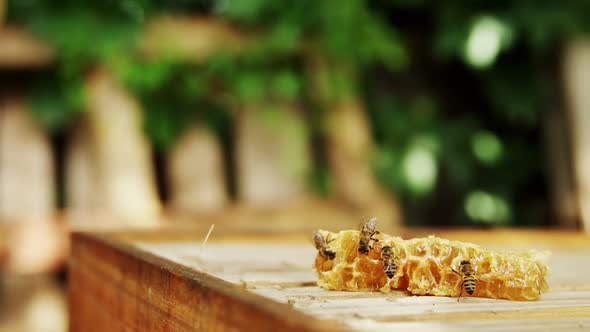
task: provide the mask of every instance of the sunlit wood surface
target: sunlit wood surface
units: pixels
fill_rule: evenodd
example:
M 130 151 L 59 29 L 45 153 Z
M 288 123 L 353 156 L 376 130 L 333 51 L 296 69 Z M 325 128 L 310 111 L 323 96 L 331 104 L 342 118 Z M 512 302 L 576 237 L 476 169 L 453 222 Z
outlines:
M 515 331 L 590 328 L 590 269 L 586 263 L 590 248 L 590 238 L 582 234 L 535 231 L 437 231 L 437 235 L 455 239 L 468 240 L 491 247 L 517 249 L 533 248 L 552 251 L 550 286 L 552 290 L 539 301 L 523 302 L 477 298 L 467 298 L 458 303 L 453 297 L 411 296 L 401 290 L 390 294 L 368 293 L 330 292 L 319 289 L 315 284 L 316 277 L 311 267 L 315 253 L 307 232 L 280 233 L 261 235 L 215 232 L 206 246 L 200 247 L 206 229 L 186 229 L 176 236 L 172 230 L 166 233 L 115 233 L 99 235 L 76 234 L 73 241 L 74 256 L 71 262 L 71 282 L 72 326 L 74 331 L 98 329 L 136 329 L 189 331 L 203 329 L 222 329 L 302 331 L 365 330 L 387 331 L 414 328 L 423 331 L 469 331 Z M 427 230 L 405 230 L 399 233 L 405 237 L 432 233 Z

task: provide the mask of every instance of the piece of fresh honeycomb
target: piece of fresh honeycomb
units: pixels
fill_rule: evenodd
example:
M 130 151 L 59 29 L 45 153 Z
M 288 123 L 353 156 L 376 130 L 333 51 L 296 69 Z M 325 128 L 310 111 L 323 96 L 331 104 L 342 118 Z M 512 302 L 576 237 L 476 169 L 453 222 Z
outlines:
M 466 296 L 465 290 L 461 290 L 462 277 L 452 270 L 459 271 L 461 260 L 470 260 L 477 282 L 473 296 L 480 297 L 515 300 L 537 300 L 548 288 L 547 280 L 548 270 L 546 263 L 549 256 L 548 252 L 531 251 L 525 252 L 503 252 L 485 249 L 474 244 L 444 239 L 432 236 L 405 240 L 382 233 L 374 236 L 379 242 L 372 242 L 372 248 L 366 256 L 358 253 L 360 231 L 347 230 L 334 233 L 323 230 L 318 230 L 327 240 L 328 249 L 336 253 L 333 261 L 324 255 L 318 254 L 315 261 L 315 267 L 318 274 L 318 285 L 324 289 L 352 291 L 375 291 L 388 292 L 393 289 L 406 290 L 415 295 L 458 296 L 460 291 Z M 397 266 L 395 275 L 391 280 L 386 276 L 381 258 L 381 247 L 391 245 Z

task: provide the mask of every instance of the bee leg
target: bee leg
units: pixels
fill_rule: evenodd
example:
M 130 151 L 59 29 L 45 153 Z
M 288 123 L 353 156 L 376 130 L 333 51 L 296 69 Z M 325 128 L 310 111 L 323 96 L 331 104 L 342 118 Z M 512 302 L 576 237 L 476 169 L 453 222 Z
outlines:
M 371 239 L 378 242 L 378 239 L 374 238 L 374 235 L 382 234 L 380 232 L 376 230 L 376 231 L 373 232 L 370 237 Z
M 461 284 L 460 289 L 460 293 L 458 297 L 457 301 L 458 303 L 460 299 L 462 294 L 463 287 L 464 281 Z M 452 271 L 457 274 L 460 275 L 460 273 L 455 270 L 452 267 L 451 269 Z
M 336 253 L 332 251 L 326 250 L 324 254 L 326 258 L 327 258 L 330 260 L 336 259 L 335 258 Z

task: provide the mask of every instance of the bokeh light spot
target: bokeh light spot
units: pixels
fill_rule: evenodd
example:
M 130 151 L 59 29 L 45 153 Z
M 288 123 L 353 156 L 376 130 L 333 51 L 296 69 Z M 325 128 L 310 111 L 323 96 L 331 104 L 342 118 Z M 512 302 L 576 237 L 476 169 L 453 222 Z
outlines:
M 472 150 L 476 158 L 483 163 L 488 164 L 493 164 L 497 162 L 502 156 L 503 152 L 503 145 L 499 138 L 493 133 L 486 131 L 480 131 L 475 134 L 472 138 L 471 143 Z
M 467 62 L 474 67 L 479 68 L 484 68 L 490 66 L 495 60 L 506 42 L 510 40 L 512 36 L 512 31 L 507 25 L 496 18 L 491 16 L 483 16 L 476 21 L 473 25 L 465 45 L 464 55 Z
M 414 145 L 406 154 L 403 160 L 403 170 L 407 184 L 410 190 L 416 194 L 422 194 L 430 192 L 434 186 L 437 176 L 437 162 L 434 153 L 428 148 L 418 145 Z
M 492 224 L 502 224 L 508 221 L 511 216 L 511 209 L 505 199 L 496 195 L 483 191 L 473 191 L 466 196 L 465 203 L 465 212 L 470 218 L 474 220 Z

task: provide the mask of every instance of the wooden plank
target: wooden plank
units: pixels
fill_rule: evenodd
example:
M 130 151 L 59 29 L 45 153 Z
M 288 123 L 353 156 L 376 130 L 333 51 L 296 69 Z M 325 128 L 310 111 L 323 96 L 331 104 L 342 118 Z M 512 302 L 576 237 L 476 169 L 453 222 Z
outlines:
M 568 42 L 563 49 L 563 71 L 565 95 L 567 104 L 567 110 L 572 146 L 572 152 L 576 193 L 582 229 L 586 232 L 590 232 L 590 133 L 587 129 L 590 124 L 590 98 L 587 92 L 587 87 L 590 82 L 590 39 L 586 38 Z
M 590 319 L 583 317 L 573 321 L 570 319 L 536 319 L 524 321 L 510 320 L 496 320 L 491 323 L 488 321 L 467 321 L 459 323 L 419 322 L 411 322 L 377 323 L 373 324 L 367 323 L 363 323 L 357 327 L 372 331 L 407 331 L 436 332 L 445 331 L 462 332 L 483 331 L 506 331 L 515 330 L 515 326 L 518 326 L 518 331 L 558 331 L 563 330 L 567 331 L 576 330 L 582 331 L 590 325 Z
M 9 271 L 20 273 L 32 273 L 55 267 L 65 250 L 63 246 L 65 234 L 54 222 L 55 196 L 56 187 L 54 169 L 54 160 L 49 136 L 37 124 L 28 108 L 23 96 L 5 96 L 0 96 L 0 224 L 4 230 L 0 238 L 0 251 L 7 253 L 4 259 L 5 268 Z M 0 54 L 3 49 L 0 44 Z
M 285 103 L 264 103 L 257 105 L 246 105 L 239 110 L 235 128 L 235 147 L 238 199 L 250 205 L 260 207 L 270 207 L 287 203 L 308 194 L 307 182 L 312 168 L 311 153 L 302 109 L 296 105 Z M 278 118 L 270 121 L 266 112 L 279 112 Z M 269 108 L 278 109 L 274 111 L 268 111 Z
M 543 117 L 544 139 L 543 143 L 547 157 L 548 171 L 548 176 L 552 209 L 552 216 L 559 226 L 566 229 L 580 229 L 578 222 L 580 218 L 573 172 L 574 170 L 571 151 L 572 147 L 568 133 L 569 129 L 563 110 L 557 107 L 550 107 Z
M 190 62 L 201 62 L 221 50 L 228 52 L 238 52 L 252 43 L 255 39 L 239 31 L 223 20 L 207 17 L 169 16 L 159 16 L 146 23 L 138 42 L 138 51 L 147 58 L 153 58 L 165 56 L 174 56 Z M 56 59 L 54 47 L 35 37 L 21 27 L 5 26 L 0 29 L 0 68 L 33 68 L 50 66 Z M 0 1 L 0 27 L 2 23 L 1 14 L 2 10 Z
M 186 238 L 182 241 L 146 242 L 136 238 L 134 244 L 142 249 L 191 269 L 201 271 L 238 285 L 253 293 L 261 295 L 278 303 L 289 304 L 296 310 L 320 320 L 337 321 L 355 330 L 383 330 L 414 327 L 425 331 L 441 329 L 466 330 L 475 326 L 481 331 L 495 331 L 499 325 L 504 330 L 550 330 L 556 328 L 573 329 L 587 324 L 590 312 L 590 269 L 585 262 L 590 252 L 590 237 L 574 232 L 515 231 L 512 242 L 501 244 L 513 234 L 508 231 L 485 232 L 463 231 L 439 232 L 456 238 L 487 239 L 487 243 L 500 248 L 515 248 L 521 246 L 524 238 L 526 248 L 552 249 L 550 286 L 554 289 L 549 293 L 544 295 L 540 301 L 524 302 L 478 298 L 466 298 L 459 302 L 453 297 L 410 296 L 404 291 L 395 291 L 389 294 L 324 291 L 315 286 L 315 274 L 311 268 L 315 251 L 310 243 L 284 242 L 276 238 L 242 236 L 241 240 L 235 236 L 232 242 L 222 234 L 212 237 L 202 253 L 199 244 L 200 236 L 188 242 Z M 421 234 L 430 232 L 423 230 L 406 230 L 407 234 Z
M 36 122 L 29 110 L 24 97 L 20 96 L 1 96 L 0 101 L 0 222 L 46 222 L 55 208 L 54 160 L 49 137 Z
M 315 320 L 293 309 L 289 305 L 278 304 L 217 278 L 104 237 L 75 233 L 73 237 L 72 257 L 70 263 L 70 279 L 71 331 L 108 330 L 192 331 L 201 330 L 220 331 L 230 330 L 234 331 L 245 330 L 274 331 L 279 325 L 282 331 L 327 331 L 328 323 Z
M 210 17 L 171 16 L 165 15 L 151 19 L 146 25 L 139 40 L 139 51 L 148 58 L 154 58 L 164 56 L 175 56 L 190 62 L 197 62 L 202 61 L 222 50 L 226 52 L 238 52 L 252 43 L 254 38 L 233 27 L 226 21 Z
M 141 248 L 189 267 L 210 273 L 222 279 L 238 283 L 245 282 L 253 286 L 262 281 L 265 286 L 268 279 L 278 284 L 284 283 L 293 284 L 313 284 L 316 279 L 315 274 L 311 269 L 315 252 L 311 243 L 299 242 L 284 243 L 280 242 L 263 242 L 259 240 L 255 243 L 251 242 L 236 244 L 226 242 L 208 244 L 204 254 L 200 255 L 199 243 L 182 242 L 165 244 L 149 243 L 142 242 Z M 584 265 L 586 254 L 590 251 L 587 240 L 585 249 L 557 249 L 553 248 L 551 262 L 552 273 L 549 280 L 552 286 L 560 290 L 570 290 L 574 287 L 579 290 L 590 289 L 590 268 L 571 269 L 567 266 Z M 540 244 L 534 247 L 545 251 L 553 247 L 549 245 Z M 267 257 L 264 253 L 274 253 Z
M 112 214 L 131 224 L 154 224 L 161 211 L 161 204 L 158 198 L 151 147 L 143 131 L 143 115 L 140 104 L 112 74 L 103 68 L 95 68 L 86 81 L 87 105 L 88 110 L 87 114 L 90 134 L 89 144 L 94 156 L 96 182 L 95 195 L 97 200 L 95 208 Z
M 0 29 L 2 29 L 5 21 L 6 10 L 7 2 L 6 0 L 0 0 Z
M 32 36 L 24 30 L 14 27 L 5 26 L 0 28 L 0 68 L 33 68 L 46 66 L 53 62 L 55 56 L 54 51 L 49 45 Z
M 189 129 L 173 147 L 167 157 L 166 173 L 170 192 L 170 203 L 174 209 L 184 213 L 209 213 L 223 210 L 229 201 L 222 147 L 217 136 L 209 129 L 203 126 Z
M 97 201 L 98 172 L 94 158 L 92 146 L 92 139 L 87 116 L 82 118 L 77 122 L 75 127 L 71 129 L 65 154 L 65 177 L 66 205 L 68 209 L 68 214 L 74 219 L 81 217 L 86 217 L 97 214 L 99 209 L 99 205 Z

